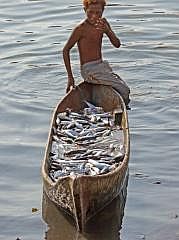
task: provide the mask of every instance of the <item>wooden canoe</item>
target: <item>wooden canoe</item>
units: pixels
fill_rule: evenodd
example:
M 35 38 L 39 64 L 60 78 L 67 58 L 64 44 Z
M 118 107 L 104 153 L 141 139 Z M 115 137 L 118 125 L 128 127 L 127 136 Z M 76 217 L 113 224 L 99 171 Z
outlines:
M 42 166 L 43 189 L 48 198 L 60 208 L 72 216 L 75 220 L 78 230 L 82 231 L 87 221 L 106 206 L 121 193 L 122 189 L 126 186 L 128 175 L 128 165 L 130 149 L 130 143 L 128 122 L 128 118 L 125 103 L 119 94 L 112 87 L 101 85 L 96 85 L 83 82 L 68 93 L 57 105 L 54 111 L 51 123 L 44 159 Z M 55 126 L 55 120 L 58 113 L 63 112 L 68 108 L 72 109 L 74 111 L 78 112 L 85 107 L 85 100 L 90 102 L 97 106 L 101 106 L 107 112 L 111 111 L 112 112 L 120 107 L 122 110 L 122 121 L 121 125 L 124 137 L 124 143 L 125 155 L 121 164 L 114 170 L 106 174 L 92 176 L 86 175 L 77 175 L 75 178 L 71 176 L 60 177 L 56 182 L 53 182 L 48 173 L 49 166 L 48 160 L 52 142 L 53 126 Z

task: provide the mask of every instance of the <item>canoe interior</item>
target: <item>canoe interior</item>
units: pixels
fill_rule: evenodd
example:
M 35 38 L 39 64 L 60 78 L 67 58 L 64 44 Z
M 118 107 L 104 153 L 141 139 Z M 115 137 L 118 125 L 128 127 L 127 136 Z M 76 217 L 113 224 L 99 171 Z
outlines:
M 128 170 L 129 150 L 129 135 L 127 114 L 124 102 L 118 93 L 108 86 L 89 84 L 84 82 L 80 84 L 62 99 L 57 106 L 53 114 L 45 156 L 42 168 L 42 173 L 44 186 L 44 190 L 48 196 L 53 202 L 75 218 L 75 219 L 80 230 L 84 224 L 88 219 L 99 211 L 116 197 L 120 192 L 124 185 Z M 123 112 L 122 119 L 122 127 L 124 136 L 125 156 L 121 165 L 112 172 L 106 174 L 94 176 L 77 176 L 76 178 L 69 176 L 60 178 L 57 182 L 53 183 L 48 174 L 48 159 L 52 141 L 52 127 L 56 125 L 55 120 L 58 113 L 63 112 L 68 108 L 74 111 L 78 112 L 86 107 L 85 100 L 97 106 L 103 107 L 104 111 L 110 111 L 112 112 L 116 109 L 121 108 Z
M 112 111 L 119 106 L 121 106 L 118 96 L 114 94 L 114 92 L 112 88 L 108 86 L 98 85 L 86 83 L 82 83 L 79 85 L 67 95 L 66 96 L 61 102 L 58 106 L 56 110 L 58 112 L 62 112 L 66 110 L 66 108 L 70 108 L 74 111 L 79 111 L 86 107 L 84 100 L 88 101 L 92 103 L 96 106 L 100 106 L 103 107 L 104 111 Z

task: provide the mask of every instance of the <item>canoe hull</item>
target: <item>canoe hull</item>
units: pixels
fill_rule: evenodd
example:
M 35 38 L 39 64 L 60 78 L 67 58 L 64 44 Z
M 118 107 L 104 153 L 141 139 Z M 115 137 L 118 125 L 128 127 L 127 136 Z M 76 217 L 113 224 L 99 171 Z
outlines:
M 87 221 L 119 195 L 123 188 L 127 185 L 126 182 L 128 178 L 129 145 L 129 133 L 127 113 L 123 100 L 117 92 L 108 86 L 94 85 L 85 83 L 81 83 L 78 87 L 70 92 L 56 107 L 52 120 L 51 127 L 47 144 L 46 152 L 42 167 L 42 171 L 44 190 L 48 197 L 59 207 L 71 215 L 72 215 L 75 220 L 78 230 L 83 231 L 85 225 Z M 56 183 L 52 182 L 48 175 L 48 156 L 50 151 L 52 139 L 52 126 L 54 126 L 55 120 L 58 113 L 65 111 L 67 107 L 72 109 L 74 111 L 79 111 L 85 107 L 84 100 L 91 101 L 98 106 L 102 106 L 105 111 L 112 111 L 119 106 L 123 108 L 122 127 L 124 134 L 125 156 L 121 165 L 111 172 L 107 174 L 92 176 L 68 176 L 60 178 Z
M 107 239 L 114 240 L 119 239 L 119 232 L 122 226 L 123 217 L 127 194 L 127 186 L 124 186 L 119 195 L 101 211 L 98 212 L 94 217 L 90 218 L 87 222 L 83 231 L 83 237 L 86 237 L 88 239 Z M 42 201 L 42 215 L 43 219 L 48 225 L 47 239 L 59 240 L 59 239 L 79 239 L 80 234 L 76 229 L 76 225 L 74 220 L 72 217 L 65 213 L 65 211 L 58 206 L 47 196 L 44 191 Z M 112 229 L 112 231 L 108 230 Z

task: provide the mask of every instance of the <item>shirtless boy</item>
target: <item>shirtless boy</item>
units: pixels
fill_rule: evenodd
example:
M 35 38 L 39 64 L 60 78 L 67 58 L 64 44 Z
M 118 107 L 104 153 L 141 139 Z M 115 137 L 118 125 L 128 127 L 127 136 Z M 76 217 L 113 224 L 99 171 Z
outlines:
M 127 105 L 129 101 L 129 94 L 130 90 L 126 84 L 121 78 L 117 79 L 117 75 L 113 73 L 111 68 L 105 64 L 103 64 L 102 56 L 102 51 L 101 53 L 102 45 L 102 39 L 105 33 L 109 39 L 111 43 L 114 47 L 119 48 L 121 44 L 119 39 L 113 31 L 110 26 L 110 25 L 106 19 L 102 17 L 103 12 L 106 4 L 105 0 L 83 0 L 84 10 L 86 14 L 86 19 L 78 25 L 75 28 L 72 33 L 63 50 L 63 56 L 68 76 L 68 82 L 66 91 L 69 92 L 70 88 L 75 86 L 75 83 L 72 71 L 70 60 L 70 51 L 73 46 L 77 43 L 78 48 L 79 52 L 82 75 L 87 82 L 89 77 L 85 70 L 85 66 L 89 65 L 97 67 L 98 64 L 102 64 L 105 69 L 108 68 L 107 72 L 102 69 L 102 73 L 106 72 L 108 79 L 110 79 L 112 73 L 112 82 L 115 81 L 114 85 L 119 83 L 118 91 L 120 92 L 124 99 Z M 102 81 L 96 77 L 91 72 L 90 76 L 94 80 L 94 83 L 107 85 L 111 85 L 115 88 L 117 88 L 107 81 Z M 101 68 L 101 65 L 98 67 Z M 97 74 L 98 76 L 101 74 Z M 95 72 L 96 74 L 96 68 Z

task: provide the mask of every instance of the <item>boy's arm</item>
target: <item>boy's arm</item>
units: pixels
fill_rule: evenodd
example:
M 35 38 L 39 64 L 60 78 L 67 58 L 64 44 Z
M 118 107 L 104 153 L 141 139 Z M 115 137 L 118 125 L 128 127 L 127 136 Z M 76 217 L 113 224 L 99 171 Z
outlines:
M 121 44 L 121 43 L 119 39 L 116 35 L 111 28 L 109 23 L 108 22 L 105 18 L 101 18 L 103 19 L 99 19 L 96 25 L 96 28 L 103 31 L 108 37 L 113 45 L 114 46 L 117 48 L 119 48 Z
M 70 51 L 71 49 L 79 39 L 81 35 L 81 32 L 80 27 L 76 27 L 72 33 L 69 39 L 63 49 L 63 57 L 64 61 L 68 76 L 68 80 L 66 92 L 68 92 L 70 90 L 71 86 L 74 87 L 75 85 L 74 79 L 71 66 L 70 57 Z
M 110 40 L 114 47 L 115 46 L 117 48 L 119 48 L 121 44 L 120 40 L 119 39 L 112 30 L 113 29 L 111 29 L 107 31 L 106 34 Z

